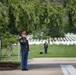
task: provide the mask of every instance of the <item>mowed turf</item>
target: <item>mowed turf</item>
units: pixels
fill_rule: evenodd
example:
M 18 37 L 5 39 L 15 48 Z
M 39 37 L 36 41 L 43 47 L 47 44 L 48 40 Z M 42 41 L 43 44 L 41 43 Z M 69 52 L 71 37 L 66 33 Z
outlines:
M 36 58 L 41 57 L 39 58 L 44 57 L 50 57 L 48 58 L 55 57 L 76 57 L 76 46 L 74 45 L 68 45 L 70 46 L 66 45 L 49 45 L 48 48 L 48 54 L 44 54 L 44 48 L 43 45 L 34 45 L 30 46 L 29 58 Z M 41 50 L 43 53 L 43 54 L 40 54 Z
M 44 46 L 42 45 L 31 45 L 30 48 L 29 55 L 29 59 L 38 58 L 47 57 L 51 58 L 53 57 L 57 58 L 55 57 L 61 57 L 59 58 L 64 57 L 76 57 L 76 45 L 49 45 L 48 48 L 48 53 L 46 54 L 44 54 Z M 6 49 L 2 49 L 2 56 L 3 56 L 2 60 L 20 60 L 21 58 L 20 59 L 21 55 L 19 54 L 20 52 L 20 48 L 19 50 L 18 46 L 17 46 L 13 47 L 13 48 L 11 56 L 8 55 L 8 50 Z M 40 54 L 40 52 L 43 52 L 43 54 Z

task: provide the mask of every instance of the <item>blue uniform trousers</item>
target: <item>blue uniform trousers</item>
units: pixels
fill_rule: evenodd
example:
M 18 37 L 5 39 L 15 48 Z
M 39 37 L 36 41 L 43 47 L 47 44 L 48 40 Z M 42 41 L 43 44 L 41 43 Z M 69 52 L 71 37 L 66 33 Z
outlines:
M 28 52 L 22 52 L 22 56 L 21 54 L 22 58 L 22 62 L 21 60 L 22 64 L 22 69 L 28 69 L 27 65 L 28 59 Z
M 44 53 L 47 54 L 47 48 L 44 48 Z

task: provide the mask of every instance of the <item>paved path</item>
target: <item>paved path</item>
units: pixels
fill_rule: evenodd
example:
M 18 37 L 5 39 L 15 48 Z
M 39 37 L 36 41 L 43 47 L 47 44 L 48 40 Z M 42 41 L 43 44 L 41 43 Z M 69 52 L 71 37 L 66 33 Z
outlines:
M 75 66 L 69 65 L 61 65 L 62 70 L 64 74 L 65 75 L 76 75 L 76 68 L 73 67 Z
M 28 63 L 29 69 L 29 71 L 21 71 L 20 66 L 19 66 L 17 70 L 7 71 L 0 71 L 0 75 L 65 75 L 67 74 L 63 73 L 61 66 L 68 65 L 72 66 L 70 65 L 76 65 L 76 58 L 35 58 Z M 69 75 L 71 75 L 70 73 Z

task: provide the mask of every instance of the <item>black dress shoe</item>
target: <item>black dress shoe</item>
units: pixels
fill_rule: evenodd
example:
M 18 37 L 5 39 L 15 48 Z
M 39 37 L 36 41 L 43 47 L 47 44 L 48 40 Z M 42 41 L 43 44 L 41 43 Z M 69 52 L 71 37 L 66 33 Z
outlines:
M 22 69 L 23 72 L 25 69 Z
M 28 71 L 28 69 L 26 69 L 24 70 Z
M 22 69 L 22 71 L 28 71 L 28 69 Z

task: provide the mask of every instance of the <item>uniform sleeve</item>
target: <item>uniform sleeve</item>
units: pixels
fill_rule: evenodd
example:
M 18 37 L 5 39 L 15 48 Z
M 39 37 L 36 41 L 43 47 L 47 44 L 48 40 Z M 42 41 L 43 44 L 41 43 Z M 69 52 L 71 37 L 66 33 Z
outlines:
M 48 45 L 47 43 L 47 47 L 48 49 Z
M 21 45 L 25 45 L 26 43 L 26 42 L 22 37 L 21 39 L 20 37 L 19 42 Z
M 27 39 L 27 48 L 29 52 L 29 44 Z

